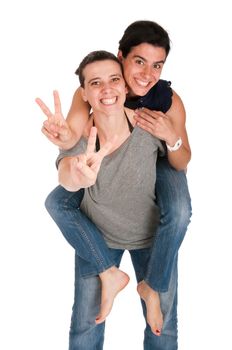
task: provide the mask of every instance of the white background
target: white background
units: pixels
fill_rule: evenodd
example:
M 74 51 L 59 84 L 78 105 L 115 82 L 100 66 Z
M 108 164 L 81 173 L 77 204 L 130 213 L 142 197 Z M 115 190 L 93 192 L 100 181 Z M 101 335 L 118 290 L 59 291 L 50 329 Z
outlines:
M 152 0 L 115 2 L 109 1 L 36 0 L 1 1 L 0 12 L 1 53 L 0 58 L 1 164 L 0 295 L 0 349 L 5 350 L 63 350 L 68 348 L 68 333 L 73 299 L 74 253 L 44 209 L 43 203 L 49 191 L 58 184 L 54 162 L 58 150 L 39 132 L 44 118 L 34 100 L 38 95 L 52 107 L 52 89 L 59 89 L 65 116 L 70 105 L 73 93 L 78 85 L 78 80 L 74 73 L 81 58 L 94 49 L 104 49 L 117 53 L 118 42 L 125 28 L 134 20 L 145 19 L 157 21 L 169 32 L 172 42 L 172 48 L 161 77 L 172 81 L 172 86 L 183 99 L 187 113 L 187 126 L 193 154 L 188 174 L 193 206 L 192 222 L 180 251 L 179 268 L 179 350 L 231 349 L 231 301 L 232 289 L 230 285 L 231 273 L 231 196 L 231 117 L 231 19 L 228 1 L 160 1 Z M 107 324 L 105 350 L 141 350 L 144 325 L 133 272 L 127 253 L 121 266 L 131 275 L 131 283 L 117 298 Z

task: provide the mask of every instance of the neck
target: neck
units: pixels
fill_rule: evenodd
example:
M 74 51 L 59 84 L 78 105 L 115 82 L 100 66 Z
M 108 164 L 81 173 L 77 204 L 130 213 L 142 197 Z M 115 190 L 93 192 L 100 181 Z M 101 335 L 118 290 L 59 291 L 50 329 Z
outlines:
M 93 112 L 94 123 L 97 129 L 98 133 L 98 137 L 101 145 L 107 142 L 112 142 L 113 140 L 114 145 L 112 151 L 118 148 L 130 135 L 128 124 L 125 113 L 124 108 L 123 109 L 113 114 L 109 114 L 109 115 L 97 113 L 98 112 Z
M 113 114 L 104 114 L 93 111 L 93 117 L 95 125 L 97 128 L 98 132 L 98 136 L 100 140 L 104 138 L 104 139 L 108 140 L 109 139 L 115 134 L 123 130 L 125 122 L 125 118 L 124 109 L 121 110 Z
M 142 96 L 140 96 L 135 94 L 131 91 L 129 91 L 126 96 L 127 100 L 134 100 L 132 99 L 136 100 Z

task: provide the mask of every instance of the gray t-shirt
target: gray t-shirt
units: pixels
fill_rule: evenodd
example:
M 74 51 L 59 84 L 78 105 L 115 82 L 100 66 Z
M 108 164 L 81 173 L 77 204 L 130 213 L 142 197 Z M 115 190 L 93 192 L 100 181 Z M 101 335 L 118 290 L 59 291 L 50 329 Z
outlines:
M 154 202 L 155 198 L 156 162 L 158 150 L 164 151 L 160 141 L 147 132 L 138 127 L 135 127 L 129 138 L 115 151 L 103 159 L 99 173 L 95 185 L 85 189 L 85 194 L 81 204 L 81 209 L 98 227 L 101 231 L 109 247 L 117 249 L 138 249 L 150 247 L 155 231 L 159 223 L 159 213 L 158 208 Z M 61 151 L 56 163 L 65 156 L 74 156 L 85 152 L 87 143 L 86 139 L 82 137 L 78 144 L 68 151 Z

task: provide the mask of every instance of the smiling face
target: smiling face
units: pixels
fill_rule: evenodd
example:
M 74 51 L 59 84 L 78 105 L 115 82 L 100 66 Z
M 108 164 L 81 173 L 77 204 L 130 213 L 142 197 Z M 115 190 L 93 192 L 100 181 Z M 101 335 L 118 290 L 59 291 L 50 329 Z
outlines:
M 142 43 L 132 48 L 126 57 L 123 57 L 120 50 L 118 56 L 122 63 L 124 72 L 124 77 L 127 83 L 129 90 L 129 96 L 142 96 L 146 95 L 149 90 L 157 83 L 160 77 L 164 63 L 165 63 L 166 55 L 165 49 L 161 47 L 157 47 L 147 43 Z
M 82 89 L 82 95 L 84 100 L 89 102 L 92 107 L 93 111 L 97 111 L 102 112 L 108 114 L 123 109 L 126 96 L 126 90 L 124 78 L 123 78 L 121 69 L 120 64 L 110 59 L 99 61 L 92 62 L 94 63 L 87 64 L 83 71 L 84 79 L 84 86 Z

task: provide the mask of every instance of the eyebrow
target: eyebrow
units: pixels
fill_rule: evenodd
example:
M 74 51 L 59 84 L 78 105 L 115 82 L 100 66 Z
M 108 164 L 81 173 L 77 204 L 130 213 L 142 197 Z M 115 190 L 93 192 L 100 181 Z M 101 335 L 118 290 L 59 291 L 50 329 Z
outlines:
M 123 77 L 122 74 L 113 74 L 109 76 L 110 78 L 117 77 Z M 101 79 L 101 77 L 96 77 L 91 79 L 87 82 L 88 84 L 96 80 Z
M 133 58 L 139 58 L 147 62 L 147 60 L 143 57 L 138 55 L 134 55 Z M 163 60 L 159 60 L 161 61 L 156 61 L 152 63 L 154 64 L 164 63 L 163 64 L 166 62 Z

